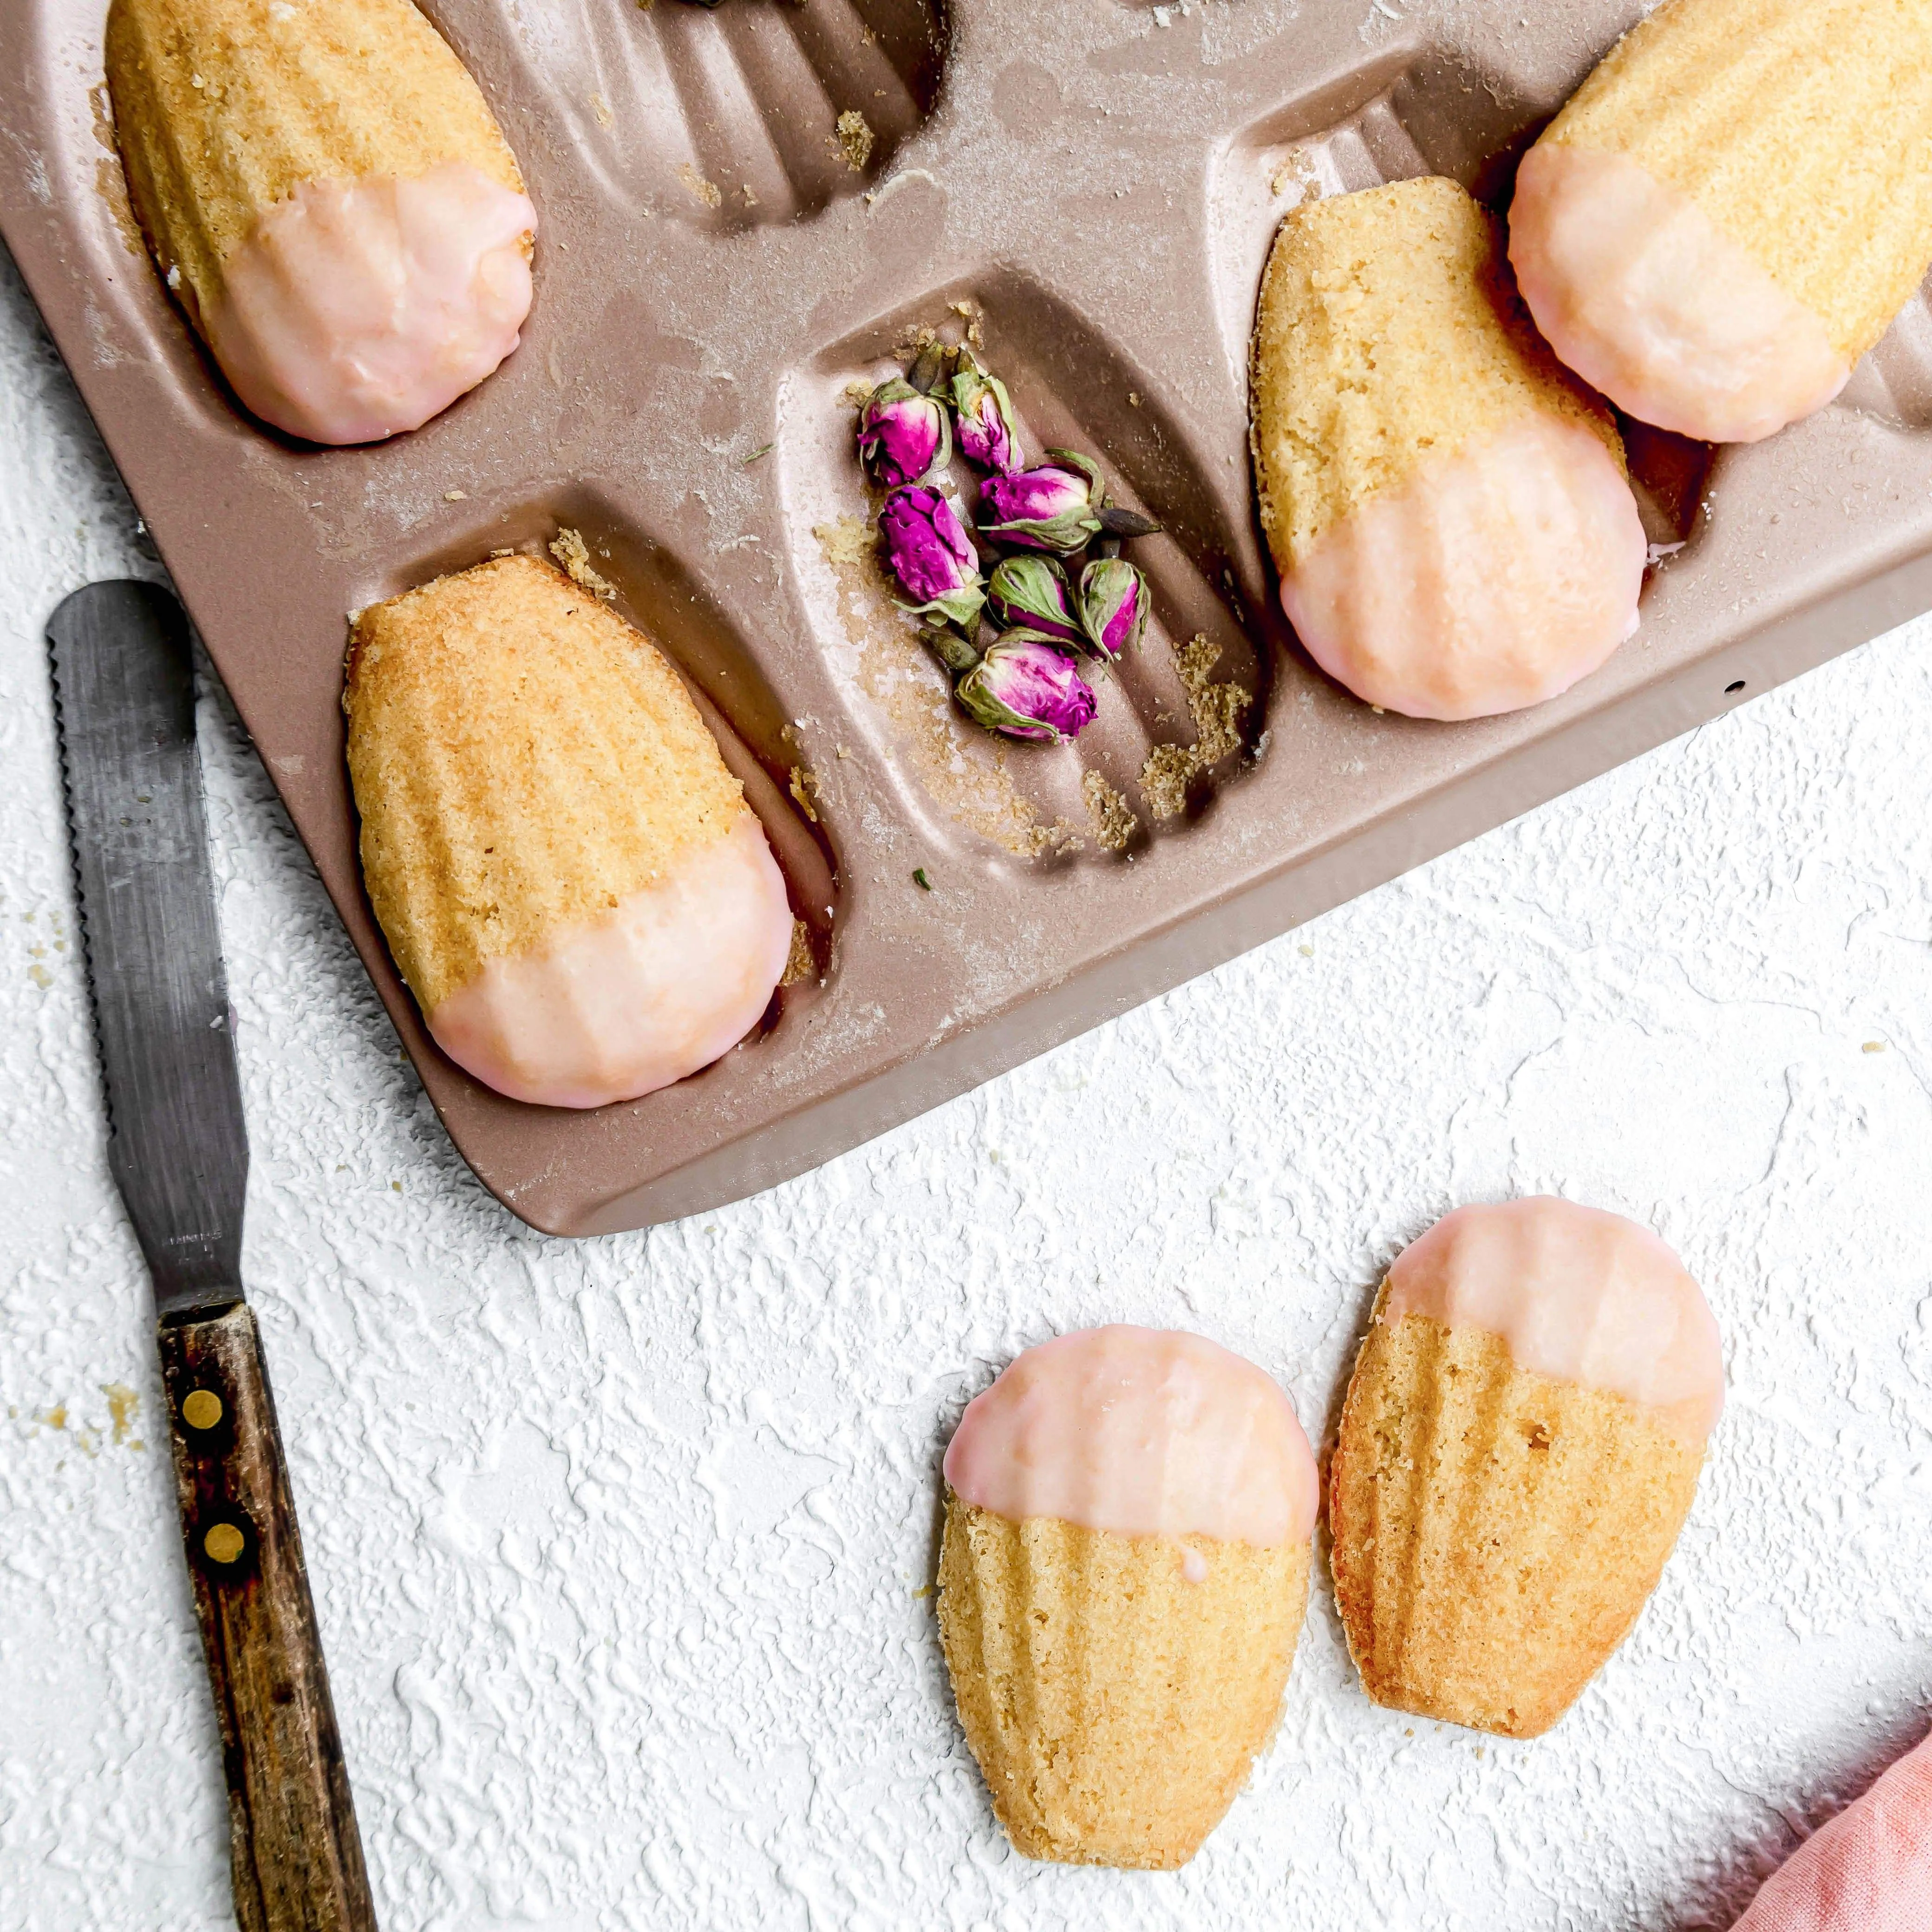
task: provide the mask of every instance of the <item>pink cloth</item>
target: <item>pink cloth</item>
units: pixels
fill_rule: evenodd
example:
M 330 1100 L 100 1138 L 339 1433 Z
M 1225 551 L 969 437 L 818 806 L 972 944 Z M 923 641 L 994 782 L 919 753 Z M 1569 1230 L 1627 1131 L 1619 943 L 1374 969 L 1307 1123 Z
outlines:
M 1864 1796 L 1820 1829 L 1765 1885 L 1732 1932 L 1928 1932 L 1932 1927 L 1932 1737 L 1928 1738 L 1879 1779 Z

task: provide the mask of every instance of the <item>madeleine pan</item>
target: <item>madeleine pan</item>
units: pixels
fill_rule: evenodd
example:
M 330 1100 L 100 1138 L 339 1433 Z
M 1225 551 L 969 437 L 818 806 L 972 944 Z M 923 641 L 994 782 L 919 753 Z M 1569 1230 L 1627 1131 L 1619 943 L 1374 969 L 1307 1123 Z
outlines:
M 452 1139 L 489 1190 L 535 1227 L 573 1236 L 652 1225 L 782 1181 L 1932 606 L 1932 316 L 1918 298 L 1833 407 L 1765 446 L 1722 452 L 1642 431 L 1630 450 L 1657 554 L 1638 637 L 1569 695 L 1527 714 L 1450 727 L 1375 714 L 1316 674 L 1282 622 L 1253 509 L 1247 448 L 1246 346 L 1267 247 L 1280 216 L 1304 196 L 1443 172 L 1502 206 L 1516 156 L 1640 8 L 1631 0 L 1444 0 L 1391 11 L 1370 0 L 1205 0 L 1151 8 L 1107 0 L 426 0 L 496 108 L 540 210 L 538 304 L 518 355 L 478 391 L 420 433 L 372 448 L 325 452 L 284 442 L 243 418 L 150 267 L 128 208 L 101 81 L 102 0 L 14 0 L 0 16 L 0 226 Z M 372 918 L 358 874 L 340 703 L 346 613 L 500 548 L 544 547 L 566 529 L 698 692 L 775 838 L 820 971 L 779 994 L 763 1030 L 705 1073 L 638 1102 L 581 1114 L 518 1106 L 470 1081 L 430 1042 Z M 1010 384 L 1030 441 L 1087 448 L 1168 533 L 1136 548 L 1155 587 L 1156 622 L 1075 747 L 1000 746 L 964 723 L 858 542 L 871 509 L 853 453 L 849 384 L 877 377 L 922 329 L 972 331 Z M 1156 752 L 1194 743 L 1203 650 L 1183 680 L 1173 648 L 1199 637 L 1219 654 L 1210 674 L 1248 693 L 1238 748 L 1178 793 L 1139 784 Z M 1089 807 L 1088 771 L 1118 802 L 1105 827 Z

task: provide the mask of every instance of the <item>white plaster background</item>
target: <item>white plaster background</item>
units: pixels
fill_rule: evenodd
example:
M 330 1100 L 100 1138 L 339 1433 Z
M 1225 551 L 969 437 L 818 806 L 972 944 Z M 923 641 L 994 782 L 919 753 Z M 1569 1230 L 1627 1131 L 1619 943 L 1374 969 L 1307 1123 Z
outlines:
M 218 690 L 202 711 L 212 832 L 254 1154 L 248 1273 L 267 1336 L 374 1886 L 389 1932 L 662 1927 L 1249 1927 L 1550 1932 L 1726 1926 L 1766 1868 L 1924 1728 L 1932 1690 L 1932 630 L 1905 630 L 828 1167 L 755 1201 L 650 1234 L 571 1246 L 531 1234 L 481 1192 L 440 1131 L 284 817 Z M 1376 1712 L 1360 1693 L 1319 1574 L 1280 1741 L 1206 1852 L 1174 1876 L 1066 1872 L 1018 1858 L 995 1827 L 952 1717 L 932 1618 L 938 1454 L 963 1400 L 1020 1346 L 1108 1318 L 1200 1328 L 1278 1374 L 1316 1438 L 1328 1430 L 1374 1282 L 1397 1247 L 1454 1203 L 1556 1189 L 1653 1222 L 1705 1282 L 1727 1338 L 1732 1400 L 1682 1547 L 1634 1637 L 1552 1736 L 1514 1745 Z M 146 1284 L 110 1181 L 72 913 L 40 629 L 58 598 L 88 578 L 157 567 L 11 268 L 0 257 L 0 1932 L 196 1932 L 229 1924 L 220 1775 L 159 1430 Z M 105 1386 L 138 1392 L 133 1428 L 116 1441 Z

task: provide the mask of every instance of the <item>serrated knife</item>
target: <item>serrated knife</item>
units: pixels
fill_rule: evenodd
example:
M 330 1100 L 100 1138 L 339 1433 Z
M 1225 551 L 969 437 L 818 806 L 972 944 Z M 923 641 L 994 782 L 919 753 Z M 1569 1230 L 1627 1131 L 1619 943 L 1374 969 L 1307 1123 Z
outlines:
M 88 968 L 111 1119 L 110 1164 L 152 1274 L 184 1541 L 224 1752 L 235 1908 L 241 1932 L 376 1932 L 373 1908 L 256 1322 L 244 1299 L 239 1266 L 248 1154 L 207 848 L 188 622 L 172 594 L 151 584 L 97 583 L 67 598 L 48 624 L 64 774 Z

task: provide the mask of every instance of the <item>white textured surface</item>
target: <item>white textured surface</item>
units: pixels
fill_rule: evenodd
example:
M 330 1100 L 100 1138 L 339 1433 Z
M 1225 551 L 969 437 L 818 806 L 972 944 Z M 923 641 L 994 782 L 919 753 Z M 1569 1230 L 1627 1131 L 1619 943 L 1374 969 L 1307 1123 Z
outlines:
M 1726 1924 L 1766 1866 L 1924 1727 L 1932 1690 L 1932 671 L 1925 627 L 1898 634 L 820 1172 L 753 1202 L 650 1234 L 571 1246 L 530 1234 L 481 1193 L 438 1130 L 280 808 L 218 694 L 202 711 L 213 834 L 255 1162 L 248 1244 L 376 1891 L 389 1930 L 753 1926 L 1670 1928 Z M 1328 1429 L 1378 1270 L 1450 1204 L 1536 1188 L 1560 1190 L 1652 1220 L 1705 1282 L 1727 1338 L 1732 1398 L 1685 1541 L 1632 1642 L 1551 1738 L 1507 1745 L 1373 1711 L 1354 1681 L 1321 1573 L 1278 1745 L 1204 1856 L 1175 1877 L 1070 1873 L 1019 1860 L 995 1828 L 952 1716 L 931 1614 L 939 1450 L 964 1398 L 1020 1345 L 1109 1317 L 1202 1329 L 1277 1373 L 1318 1440 Z M 88 578 L 155 566 L 10 267 L 0 258 L 0 1932 L 191 1932 L 229 1924 L 220 1775 L 158 1430 L 146 1283 L 110 1184 L 72 915 L 40 628 L 57 598 Z M 108 1384 L 139 1394 L 128 1440 L 111 1428 Z

